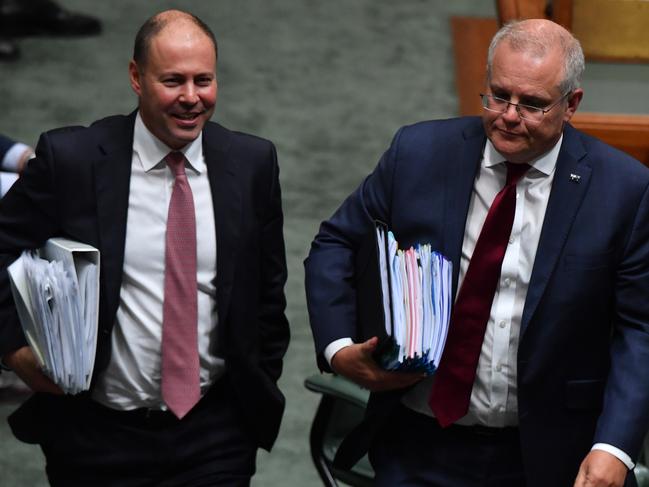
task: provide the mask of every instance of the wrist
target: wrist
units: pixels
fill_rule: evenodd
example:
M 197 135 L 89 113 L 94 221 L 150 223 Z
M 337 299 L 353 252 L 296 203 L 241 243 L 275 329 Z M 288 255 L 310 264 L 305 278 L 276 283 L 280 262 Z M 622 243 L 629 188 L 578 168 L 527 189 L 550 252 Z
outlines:
M 620 449 L 612 445 L 605 443 L 596 443 L 592 446 L 591 451 L 596 450 L 604 451 L 612 455 L 617 458 L 620 462 L 624 464 L 628 470 L 632 470 L 635 466 L 635 464 L 627 453 Z

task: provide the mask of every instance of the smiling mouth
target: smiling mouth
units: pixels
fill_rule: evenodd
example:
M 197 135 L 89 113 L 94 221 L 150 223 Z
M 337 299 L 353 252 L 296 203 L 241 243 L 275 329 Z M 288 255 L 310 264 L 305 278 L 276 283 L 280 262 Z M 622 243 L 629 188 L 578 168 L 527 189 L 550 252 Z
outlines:
M 198 118 L 202 113 L 203 112 L 198 112 L 200 113 L 195 113 L 177 114 L 173 114 L 172 116 L 177 119 L 184 121 L 192 121 Z

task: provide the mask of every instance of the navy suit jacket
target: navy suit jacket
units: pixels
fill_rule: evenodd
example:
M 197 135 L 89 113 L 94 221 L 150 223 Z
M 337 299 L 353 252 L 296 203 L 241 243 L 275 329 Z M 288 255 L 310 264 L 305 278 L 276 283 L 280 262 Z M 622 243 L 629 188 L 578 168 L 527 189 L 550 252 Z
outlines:
M 275 148 L 269 141 L 229 130 L 215 123 L 208 123 L 203 130 L 203 148 L 213 200 L 217 247 L 217 272 L 215 278 L 217 294 L 218 329 L 217 352 L 226 360 L 227 372 L 241 409 L 260 446 L 269 450 L 277 434 L 284 407 L 284 398 L 276 384 L 282 370 L 282 359 L 288 345 L 289 331 L 284 312 L 286 270 L 281 199 Z M 41 246 L 50 237 L 61 236 L 84 242 L 98 248 L 101 254 L 99 325 L 95 375 L 107 366 L 110 356 L 110 336 L 118 306 L 123 267 L 135 114 L 105 118 L 88 127 L 72 127 L 51 131 L 42 135 L 37 146 L 36 155 L 18 182 L 0 203 L 0 356 L 25 344 L 9 288 L 6 268 L 22 250 Z M 19 410 L 13 421 L 14 433 L 26 439 L 38 442 L 38 402 L 43 400 L 38 393 Z
M 649 424 L 649 259 L 649 171 L 636 160 L 566 125 L 523 313 L 517 359 L 520 433 L 528 486 L 571 486 L 581 461 L 595 442 L 609 443 L 635 457 Z M 329 369 L 321 353 L 330 342 L 343 337 L 356 337 L 353 254 L 375 218 L 387 222 L 404 248 L 420 242 L 430 242 L 454 263 L 453 287 L 457 290 L 460 256 L 471 193 L 486 139 L 480 118 L 470 117 L 423 123 L 401 128 L 374 171 L 328 220 L 322 224 L 305 264 L 309 311 L 319 363 L 322 369 Z M 372 394 L 368 411 L 369 423 L 385 416 L 386 403 L 393 403 L 398 394 Z

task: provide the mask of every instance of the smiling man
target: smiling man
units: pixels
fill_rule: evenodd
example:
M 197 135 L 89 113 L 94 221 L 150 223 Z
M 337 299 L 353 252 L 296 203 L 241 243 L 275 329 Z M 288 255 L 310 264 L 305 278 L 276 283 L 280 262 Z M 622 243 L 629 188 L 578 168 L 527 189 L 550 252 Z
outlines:
M 578 41 L 562 27 L 547 20 L 529 20 L 506 25 L 495 35 L 489 50 L 482 116 L 419 123 L 401 129 L 373 172 L 320 229 L 305 263 L 307 298 L 319 365 L 323 370 L 334 371 L 372 390 L 365 421 L 341 447 L 340 463 L 354 463 L 367 449 L 376 473 L 376 486 L 497 487 L 587 487 L 636 485 L 631 470 L 649 422 L 649 381 L 642 372 L 649 364 L 649 170 L 630 157 L 574 129 L 569 123 L 584 94 L 579 85 L 585 61 Z M 430 378 L 381 370 L 371 358 L 377 340 L 357 341 L 353 258 L 375 219 L 386 222 L 404 248 L 426 242 L 452 260 L 455 299 L 448 338 L 438 371 Z
M 139 100 L 139 108 L 129 116 L 111 116 L 86 127 L 70 127 L 44 133 L 24 175 L 0 204 L 0 358 L 37 393 L 9 418 L 15 435 L 21 440 L 40 444 L 46 457 L 49 482 L 56 486 L 147 486 L 151 485 L 232 486 L 249 485 L 258 446 L 270 449 L 277 434 L 285 402 L 277 384 L 289 338 L 283 288 L 286 278 L 279 179 L 275 148 L 269 141 L 232 131 L 210 121 L 217 97 L 217 46 L 213 33 L 199 18 L 173 9 L 150 18 L 139 30 L 129 68 L 130 83 Z M 6 268 L 23 249 L 40 247 L 49 237 L 68 237 L 97 247 L 101 252 L 99 334 L 91 391 L 74 397 L 66 396 L 40 370 L 22 334 L 9 289 Z

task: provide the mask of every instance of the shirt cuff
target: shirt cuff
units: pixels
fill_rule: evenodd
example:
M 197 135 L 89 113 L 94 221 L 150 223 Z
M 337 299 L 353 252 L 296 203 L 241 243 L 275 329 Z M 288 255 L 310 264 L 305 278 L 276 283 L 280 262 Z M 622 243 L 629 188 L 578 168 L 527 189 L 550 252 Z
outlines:
M 5 154 L 4 158 L 0 162 L 0 168 L 5 171 L 18 172 L 19 168 L 18 165 L 24 153 L 29 150 L 31 153 L 31 148 L 27 145 L 20 142 L 16 142 Z
M 334 355 L 343 348 L 350 346 L 354 344 L 353 340 L 350 338 L 342 338 L 332 342 L 325 348 L 324 352 L 324 356 L 326 360 L 331 368 L 331 361 Z
M 0 199 L 4 196 L 13 184 L 18 178 L 18 175 L 14 173 L 0 172 Z
M 613 455 L 626 465 L 629 470 L 632 470 L 635 466 L 635 464 L 632 460 L 630 456 L 620 449 L 612 445 L 605 443 L 597 443 L 592 446 L 591 451 L 595 450 L 599 450 L 607 452 Z

